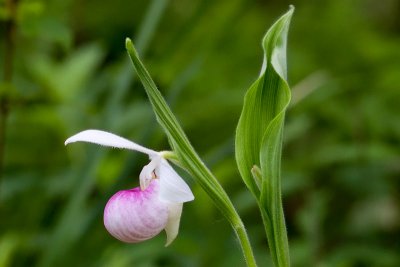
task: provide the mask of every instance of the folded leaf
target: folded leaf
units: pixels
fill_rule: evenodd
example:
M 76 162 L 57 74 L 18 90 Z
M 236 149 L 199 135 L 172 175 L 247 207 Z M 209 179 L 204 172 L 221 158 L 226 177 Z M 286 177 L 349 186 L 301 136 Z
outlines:
M 276 266 L 289 266 L 288 243 L 282 208 L 281 193 L 280 170 L 283 126 L 285 112 L 290 100 L 290 90 L 287 83 L 286 64 L 286 43 L 289 24 L 294 10 L 292 6 L 289 11 L 284 15 L 269 29 L 264 38 L 262 44 L 264 51 L 264 59 L 259 78 L 253 84 L 246 93 L 243 108 L 236 131 L 236 159 L 239 170 L 244 182 L 257 199 L 260 207 L 271 251 L 271 255 Z M 255 179 L 254 166 L 261 168 L 261 187 L 259 181 Z

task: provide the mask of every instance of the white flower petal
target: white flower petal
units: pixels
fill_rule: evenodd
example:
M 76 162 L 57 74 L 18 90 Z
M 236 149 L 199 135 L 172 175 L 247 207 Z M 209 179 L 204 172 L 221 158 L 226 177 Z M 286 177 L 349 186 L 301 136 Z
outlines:
M 156 174 L 160 180 L 160 198 L 165 201 L 175 203 L 181 203 L 191 201 L 194 199 L 193 193 L 191 191 L 189 187 L 186 183 L 174 170 L 169 164 L 166 160 L 161 158 L 161 161 L 159 165 L 156 169 Z
M 107 132 L 99 130 L 85 130 L 69 138 L 65 141 L 65 145 L 75 142 L 88 142 L 110 147 L 121 148 L 138 151 L 152 156 L 154 155 L 158 155 L 158 152 L 152 150 L 144 147 L 128 140 L 117 135 Z
M 167 223 L 165 229 L 167 237 L 167 240 L 165 246 L 169 246 L 176 237 L 178 235 L 179 229 L 180 221 L 182 210 L 183 203 L 169 203 L 168 206 L 168 211 L 169 211 Z

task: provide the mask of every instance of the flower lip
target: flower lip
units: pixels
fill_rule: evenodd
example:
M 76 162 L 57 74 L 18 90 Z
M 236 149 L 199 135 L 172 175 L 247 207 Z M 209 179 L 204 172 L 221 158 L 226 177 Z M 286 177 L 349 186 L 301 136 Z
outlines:
M 111 197 L 106 205 L 104 212 L 104 225 L 109 233 L 116 238 L 124 242 L 131 243 L 137 243 L 151 238 L 160 233 L 167 225 L 169 218 L 169 211 L 168 204 L 162 201 L 158 197 L 159 185 L 159 181 L 153 180 L 147 189 L 143 191 L 139 187 L 128 190 L 122 190 L 118 192 Z

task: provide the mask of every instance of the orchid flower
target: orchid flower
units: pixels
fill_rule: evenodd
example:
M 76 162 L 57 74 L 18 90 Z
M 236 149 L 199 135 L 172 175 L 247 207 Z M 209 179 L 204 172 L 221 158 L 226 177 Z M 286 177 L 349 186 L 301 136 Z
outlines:
M 135 188 L 128 190 L 121 190 L 111 197 L 106 205 L 104 212 L 104 224 L 109 233 L 116 238 L 124 242 L 135 243 L 149 239 L 159 234 L 162 230 L 166 231 L 167 238 L 166 247 L 175 239 L 178 233 L 182 207 L 184 202 L 192 201 L 194 197 L 189 187 L 179 175 L 177 174 L 164 157 L 165 153 L 156 151 L 146 148 L 124 138 L 108 132 L 97 130 L 85 130 L 69 138 L 65 141 L 65 145 L 76 142 L 86 142 L 98 144 L 104 146 L 133 150 L 147 154 L 150 160 L 149 164 L 144 166 L 139 176 L 140 182 L 140 187 Z

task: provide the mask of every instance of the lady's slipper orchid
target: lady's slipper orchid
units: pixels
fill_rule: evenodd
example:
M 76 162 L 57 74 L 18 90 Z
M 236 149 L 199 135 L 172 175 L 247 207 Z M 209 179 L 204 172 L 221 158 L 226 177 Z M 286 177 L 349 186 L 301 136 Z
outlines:
M 167 235 L 166 247 L 176 238 L 178 232 L 183 203 L 193 200 L 194 197 L 189 187 L 184 181 L 174 170 L 163 156 L 163 153 L 146 148 L 114 134 L 98 130 L 85 130 L 69 138 L 65 141 L 65 145 L 75 142 L 88 142 L 110 147 L 121 148 L 138 151 L 149 155 L 150 161 L 148 165 L 144 166 L 139 176 L 140 180 L 140 187 L 120 191 L 110 198 L 104 210 L 104 225 L 111 235 L 122 241 L 130 243 L 137 243 L 152 238 L 164 229 Z

